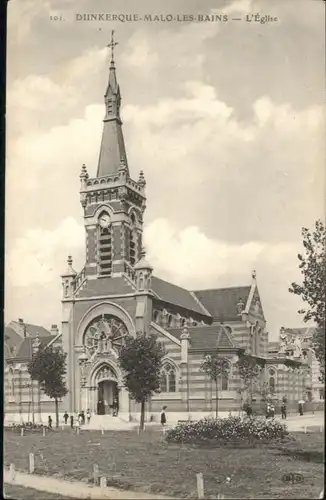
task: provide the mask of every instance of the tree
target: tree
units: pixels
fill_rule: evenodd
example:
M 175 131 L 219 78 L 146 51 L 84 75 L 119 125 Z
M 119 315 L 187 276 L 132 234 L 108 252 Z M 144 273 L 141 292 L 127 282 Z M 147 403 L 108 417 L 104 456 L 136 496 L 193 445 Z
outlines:
M 325 291 L 326 267 L 326 229 L 321 220 L 317 220 L 313 232 L 306 228 L 302 228 L 303 245 L 304 249 L 303 253 L 298 255 L 299 265 L 303 278 L 302 284 L 292 283 L 289 292 L 299 296 L 307 304 L 307 308 L 298 310 L 298 313 L 303 315 L 304 322 L 313 320 L 317 326 L 312 341 L 316 357 L 320 364 L 321 374 L 322 381 L 324 378 L 325 346 L 325 302 L 326 298 Z
M 261 373 L 261 368 L 255 359 L 249 355 L 243 354 L 239 358 L 236 364 L 239 375 L 242 381 L 242 386 L 239 391 L 241 395 L 241 406 L 242 404 L 242 393 L 246 391 L 249 392 L 249 400 L 250 404 L 252 403 L 253 387 L 259 382 L 259 378 Z
M 52 346 L 44 347 L 41 345 L 37 351 L 33 353 L 32 361 L 28 365 L 28 371 L 32 380 L 38 381 L 41 390 L 49 397 L 54 400 L 55 404 L 56 420 L 56 427 L 59 427 L 59 410 L 58 406 L 59 400 L 68 393 L 65 383 L 64 377 L 66 373 L 66 353 L 65 353 L 59 349 L 56 349 Z
M 212 355 L 206 355 L 204 360 L 201 365 L 201 370 L 205 372 L 209 376 L 211 380 L 215 382 L 215 394 L 216 398 L 215 415 L 216 419 L 218 416 L 218 382 L 223 376 L 228 377 L 230 369 L 230 365 L 228 361 L 224 358 L 219 357 L 217 351 Z
M 129 336 L 125 337 L 125 344 L 120 348 L 119 359 L 119 364 L 123 372 L 124 383 L 129 392 L 131 398 L 141 405 L 140 429 L 144 430 L 145 408 L 145 404 L 153 393 L 158 393 L 160 389 L 160 380 L 162 361 L 165 352 L 161 344 L 157 342 L 157 337 L 152 334 L 147 336 L 142 333 L 137 333 L 136 337 Z

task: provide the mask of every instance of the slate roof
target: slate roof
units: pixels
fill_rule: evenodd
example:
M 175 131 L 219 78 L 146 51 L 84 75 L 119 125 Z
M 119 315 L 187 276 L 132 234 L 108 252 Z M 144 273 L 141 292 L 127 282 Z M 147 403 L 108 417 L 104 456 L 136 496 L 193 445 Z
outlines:
M 35 339 L 36 338 L 26 337 L 22 342 L 20 345 L 15 357 L 18 358 L 31 359 L 33 350 L 32 346 Z M 49 344 L 56 337 L 53 335 L 46 337 L 41 337 L 40 340 L 41 345 L 45 346 Z M 59 337 L 58 341 L 61 342 L 61 337 Z
M 161 279 L 155 276 L 152 276 L 152 289 L 158 297 L 162 301 L 176 305 L 190 311 L 193 311 L 201 315 L 206 317 L 210 317 L 204 307 L 195 298 L 190 291 Z
M 46 337 L 52 334 L 51 333 L 51 332 L 43 327 L 38 325 L 31 324 L 25 323 L 20 323 L 17 321 L 11 321 L 7 328 L 5 329 L 9 328 L 10 330 L 14 330 L 17 335 L 18 335 L 16 331 L 12 328 L 9 326 L 12 325 L 16 326 L 17 330 L 22 332 L 21 335 L 21 340 L 23 337 L 23 326 L 24 324 L 26 330 L 26 334 L 30 337 L 34 337 L 34 338 L 38 336 L 41 337 Z
M 17 348 L 22 341 L 23 339 L 18 333 L 9 326 L 5 326 L 4 333 L 4 340 L 5 344 L 9 349 L 12 348 Z
M 83 297 L 100 296 L 121 294 L 131 294 L 134 290 L 123 277 L 118 277 L 114 278 L 110 277 L 107 277 L 94 280 L 88 280 L 86 284 L 77 292 L 76 297 Z
M 187 327 L 187 330 L 190 336 L 191 340 L 190 345 L 190 349 L 202 349 L 231 348 L 235 348 L 237 347 L 226 330 L 222 325 L 209 325 L 211 326 L 191 327 Z M 180 337 L 184 329 L 178 329 L 174 328 L 172 329 L 166 329 L 168 332 L 180 340 Z
M 237 305 L 240 299 L 246 304 L 250 292 L 251 286 L 242 286 L 236 287 L 206 290 L 199 290 L 194 292 L 200 301 L 212 316 L 214 320 L 234 321 L 239 319 L 237 309 Z

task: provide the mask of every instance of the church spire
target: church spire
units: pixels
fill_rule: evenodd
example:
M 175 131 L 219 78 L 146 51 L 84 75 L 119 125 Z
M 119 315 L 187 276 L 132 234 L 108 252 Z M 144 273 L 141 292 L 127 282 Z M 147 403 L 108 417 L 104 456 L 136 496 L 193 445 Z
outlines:
M 112 29 L 111 36 L 111 42 L 107 45 L 111 50 L 111 57 L 109 71 L 109 76 L 107 89 L 104 97 L 105 105 L 105 114 L 100 153 L 97 173 L 97 177 L 101 177 L 107 175 L 118 173 L 122 158 L 126 167 L 127 173 L 129 173 L 122 129 L 122 122 L 120 116 L 120 112 L 121 98 L 119 85 L 117 81 L 114 56 L 114 49 L 117 44 L 114 39 L 114 32 Z

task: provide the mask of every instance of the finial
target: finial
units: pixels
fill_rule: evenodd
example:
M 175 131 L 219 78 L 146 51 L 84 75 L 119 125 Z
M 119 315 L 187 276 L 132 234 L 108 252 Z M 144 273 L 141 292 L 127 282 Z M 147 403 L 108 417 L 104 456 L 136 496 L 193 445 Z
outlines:
M 253 270 L 252 273 L 252 279 L 255 280 L 256 278 L 256 270 Z
M 141 170 L 139 174 L 138 184 L 143 187 L 145 187 L 146 183 L 143 171 Z
M 85 164 L 83 164 L 81 170 L 80 178 L 88 178 L 88 176 L 87 169 Z
M 114 37 L 114 30 L 112 30 L 111 33 L 111 40 L 107 47 L 111 48 L 111 66 L 114 66 L 114 49 L 117 44 L 118 46 L 118 42 L 115 42 Z
M 67 261 L 69 267 L 72 267 L 73 261 L 72 256 L 69 255 Z

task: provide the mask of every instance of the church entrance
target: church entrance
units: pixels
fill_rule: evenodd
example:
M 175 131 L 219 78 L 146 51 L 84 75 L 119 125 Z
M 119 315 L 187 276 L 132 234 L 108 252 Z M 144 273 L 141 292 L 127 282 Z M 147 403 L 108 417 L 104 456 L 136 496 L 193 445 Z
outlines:
M 118 385 L 116 381 L 110 380 L 103 380 L 98 383 L 97 390 L 97 414 L 100 415 L 111 414 L 115 414 L 119 407 L 119 394 Z

